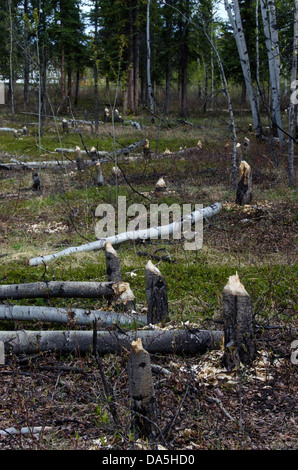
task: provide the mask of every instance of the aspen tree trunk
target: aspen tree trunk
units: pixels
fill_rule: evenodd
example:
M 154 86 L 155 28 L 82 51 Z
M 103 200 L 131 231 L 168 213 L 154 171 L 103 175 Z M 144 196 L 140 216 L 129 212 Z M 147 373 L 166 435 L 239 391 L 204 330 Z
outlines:
M 147 438 L 152 438 L 154 433 L 154 422 L 156 422 L 156 404 L 152 373 L 150 357 L 149 353 L 144 349 L 140 337 L 137 340 L 132 342 L 131 345 L 132 349 L 128 364 L 129 391 L 131 399 L 132 423 L 132 428 L 136 438 L 140 437 Z
M 236 129 L 232 104 L 227 81 L 223 65 L 217 49 L 214 44 L 211 38 L 207 35 L 206 31 L 204 31 L 216 56 L 217 60 L 220 70 L 222 82 L 224 89 L 225 94 L 228 102 L 228 106 L 230 119 L 230 123 L 232 135 L 232 156 L 231 160 L 232 160 L 231 164 L 232 170 L 232 181 L 235 188 L 237 184 L 237 168 L 236 164 L 237 160 L 237 142 Z
M 244 33 L 242 23 L 239 5 L 238 0 L 234 0 L 234 4 L 235 20 L 232 14 L 231 6 L 227 0 L 225 0 L 225 7 L 228 14 L 231 25 L 234 33 L 243 74 L 245 81 L 247 92 L 249 97 L 252 114 L 256 136 L 260 137 L 262 133 L 262 128 L 260 120 L 260 116 L 258 111 L 257 102 L 256 96 L 253 88 L 252 81 L 249 57 Z
M 242 160 L 239 167 L 240 176 L 237 187 L 236 196 L 236 204 L 243 205 L 250 204 L 252 197 L 252 179 L 251 168 L 246 161 Z
M 270 78 L 272 94 L 272 117 L 273 125 L 277 125 L 277 130 L 280 143 L 282 143 L 283 139 L 282 125 L 280 105 L 280 98 L 279 93 L 280 87 L 279 78 L 280 74 L 279 69 L 279 60 L 276 55 L 276 51 L 274 49 L 274 45 L 277 43 L 273 41 L 271 32 L 274 26 L 272 15 L 271 16 L 271 23 L 269 22 L 267 9 L 268 5 L 268 0 L 261 0 L 261 8 L 264 31 L 265 36 L 268 59 Z M 276 42 L 276 34 L 274 37 Z
M 238 366 L 240 362 L 244 364 L 250 365 L 255 357 L 255 345 L 252 313 L 250 296 L 241 283 L 237 273 L 229 278 L 228 282 L 223 291 L 223 308 L 224 330 L 224 342 L 225 352 L 223 358 L 223 362 L 228 369 Z
M 107 242 L 105 246 L 105 255 L 107 272 L 107 276 L 108 282 L 122 282 L 121 263 L 120 257 L 110 242 Z
M 168 306 L 167 289 L 167 285 L 165 280 L 158 268 L 150 261 L 146 265 L 145 271 L 146 289 L 146 296 L 148 305 L 147 324 L 153 324 L 160 323 L 168 317 Z
M 289 107 L 289 132 L 288 157 L 288 182 L 290 186 L 294 186 L 295 181 L 294 174 L 294 150 L 295 128 L 295 109 L 297 106 L 297 98 L 294 98 L 293 93 L 296 91 L 298 83 L 296 79 L 297 73 L 297 69 L 298 41 L 298 0 L 295 0 L 294 23 L 294 29 L 293 52 L 292 64 L 291 77 L 291 95 Z

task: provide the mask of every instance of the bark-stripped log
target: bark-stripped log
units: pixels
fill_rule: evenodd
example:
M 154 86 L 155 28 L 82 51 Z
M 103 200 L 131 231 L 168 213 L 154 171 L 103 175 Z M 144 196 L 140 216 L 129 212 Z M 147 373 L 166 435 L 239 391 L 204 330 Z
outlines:
M 79 246 L 75 247 L 71 247 L 56 253 L 48 255 L 35 257 L 29 260 L 29 264 L 32 266 L 36 266 L 41 264 L 50 262 L 51 261 L 70 254 L 101 249 L 105 247 L 106 242 L 109 242 L 113 245 L 128 241 L 137 240 L 153 239 L 162 238 L 163 235 L 167 237 L 174 232 L 177 228 L 184 220 L 189 221 L 193 224 L 198 220 L 199 220 L 203 217 L 208 219 L 219 213 L 222 207 L 221 203 L 215 203 L 207 207 L 193 212 L 184 217 L 182 221 L 177 221 L 167 225 L 157 227 L 153 227 L 148 229 L 125 232 L 117 235 L 102 239 Z
M 168 307 L 167 288 L 167 284 L 165 279 L 162 275 L 158 268 L 150 261 L 146 265 L 145 271 L 146 291 L 146 296 L 148 305 L 147 322 L 149 324 L 153 324 L 160 323 L 168 317 Z
M 254 359 L 255 353 L 255 344 L 253 322 L 251 303 L 250 297 L 244 287 L 241 283 L 237 273 L 230 277 L 228 282 L 223 291 L 223 308 L 224 330 L 224 342 L 225 350 L 223 362 L 228 369 L 231 369 L 235 366 L 239 365 L 239 362 L 250 365 Z
M 10 299 L 12 300 L 38 298 L 50 298 L 54 297 L 71 298 L 111 298 L 115 296 L 115 292 L 112 282 L 79 282 L 67 281 L 63 282 L 55 281 L 49 282 L 40 282 L 24 284 L 0 285 L 0 300 L 5 300 Z
M 128 363 L 128 368 L 129 390 L 131 401 L 132 423 L 132 429 L 136 438 L 146 438 L 150 439 L 154 433 L 154 428 L 153 423 L 156 422 L 156 402 L 152 375 L 150 355 L 143 347 L 141 339 L 139 338 L 131 343 L 131 354 Z
M 60 323 L 64 324 L 68 323 L 85 326 L 90 325 L 96 320 L 99 327 L 111 326 L 117 324 L 126 326 L 135 324 L 144 325 L 147 323 L 147 317 L 141 315 L 107 311 L 88 310 L 79 308 L 63 308 L 32 306 L 0 305 L 0 320 L 25 321 L 37 321 L 55 323 Z
M 140 338 L 145 349 L 151 354 L 159 353 L 166 354 L 184 354 L 191 355 L 202 354 L 209 350 L 220 349 L 222 343 L 223 335 L 223 331 L 213 331 L 194 329 L 190 330 L 176 329 L 171 330 L 156 329 L 152 330 L 132 330 L 122 333 L 114 331 L 98 331 L 98 353 L 102 355 L 111 353 L 115 354 L 119 354 L 124 350 L 131 350 L 131 341 Z M 74 331 L 70 330 L 58 331 L 32 331 L 22 330 L 20 331 L 0 331 L 0 342 L 4 343 L 6 354 L 10 351 L 15 354 L 31 354 L 40 351 L 58 351 L 64 353 L 71 353 L 75 352 L 88 353 L 92 351 L 93 339 L 93 331 Z

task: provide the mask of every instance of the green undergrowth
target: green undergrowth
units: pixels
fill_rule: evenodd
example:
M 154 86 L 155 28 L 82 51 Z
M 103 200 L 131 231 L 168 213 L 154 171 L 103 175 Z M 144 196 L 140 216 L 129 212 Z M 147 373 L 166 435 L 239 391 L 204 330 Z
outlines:
M 205 326 L 212 320 L 221 321 L 222 291 L 229 277 L 237 272 L 251 298 L 256 321 L 262 324 L 278 319 L 289 322 L 295 319 L 297 266 L 293 254 L 293 234 L 297 216 L 295 208 L 297 192 L 287 186 L 284 168 L 284 156 L 279 154 L 281 165 L 277 169 L 273 167 L 270 146 L 253 142 L 247 159 L 253 167 L 253 203 L 265 208 L 251 215 L 242 208 L 234 209 L 235 192 L 230 180 L 230 132 L 227 128 L 228 115 L 213 113 L 190 120 L 193 125 L 181 124 L 174 120 L 167 126 L 163 121 L 152 126 L 148 118 L 140 118 L 142 131 L 126 126 L 101 126 L 98 135 L 91 134 L 90 129 L 83 129 L 82 136 L 87 149 L 94 146 L 101 150 L 111 151 L 145 138 L 149 138 L 151 151 L 177 151 L 182 147 L 196 147 L 198 140 L 202 141 L 202 153 L 186 158 L 167 157 L 148 160 L 118 161 L 126 177 L 119 177 L 117 190 L 112 174 L 113 160 L 101 166 L 105 181 L 104 187 L 96 187 L 94 168 L 81 172 L 40 171 L 43 188 L 42 194 L 30 193 L 31 172 L 2 173 L 0 181 L 1 196 L 0 239 L 0 266 L 0 284 L 11 284 L 46 281 L 107 281 L 104 251 L 86 252 L 61 258 L 44 266 L 30 267 L 27 262 L 33 257 L 58 251 L 71 246 L 77 246 L 95 240 L 96 208 L 101 203 L 113 204 L 117 218 L 117 196 L 127 196 L 127 207 L 133 203 L 144 204 L 147 210 L 151 204 L 193 204 L 209 205 L 216 202 L 229 203 L 231 207 L 223 207 L 219 215 L 204 224 L 204 247 L 197 252 L 185 251 L 181 243 L 161 241 L 122 244 L 117 247 L 122 263 L 123 280 L 129 282 L 136 298 L 136 309 L 139 313 L 146 306 L 145 283 L 145 266 L 150 256 L 167 280 L 170 319 L 176 321 L 190 321 Z M 0 151 L 16 155 L 28 155 L 31 160 L 54 159 L 58 156 L 38 150 L 36 128 L 29 127 L 29 136 L 15 139 L 12 133 L 0 133 Z M 60 146 L 73 148 L 77 145 L 83 148 L 79 133 L 63 133 L 52 124 L 46 124 L 41 147 L 51 151 Z M 26 300 L 28 305 L 47 305 L 65 307 L 81 307 L 93 309 L 112 308 L 107 302 L 81 299 Z M 235 115 L 239 128 L 238 137 L 243 139 L 250 117 L 239 112 Z M 162 175 L 166 181 L 169 192 L 161 195 L 154 192 L 155 184 Z M 169 261 L 159 261 L 153 256 L 167 256 Z M 4 197 L 14 193 L 18 196 Z
M 282 319 L 286 322 L 292 320 L 296 307 L 296 290 L 297 266 L 277 265 L 238 265 L 234 263 L 213 264 L 206 257 L 204 251 L 187 255 L 187 261 L 183 253 L 180 247 L 173 255 L 173 263 L 163 261 L 157 264 L 168 284 L 168 294 L 170 319 L 176 321 L 189 321 L 204 325 L 205 320 L 220 320 L 222 301 L 222 291 L 229 277 L 237 272 L 241 280 L 251 297 L 253 310 L 257 320 L 260 324 L 265 324 L 271 319 Z M 9 284 L 57 280 L 58 281 L 94 281 L 101 282 L 106 281 L 106 273 L 105 260 L 103 251 L 98 251 L 69 256 L 50 263 L 45 267 L 30 267 L 26 264 L 24 259 L 0 265 L 0 279 L 2 283 Z M 148 259 L 137 254 L 143 247 L 127 244 L 119 249 L 122 265 L 123 280 L 129 282 L 136 298 L 136 309 L 140 314 L 142 306 L 146 306 L 145 283 L 145 266 Z M 48 301 L 41 299 L 32 299 L 21 303 L 29 305 L 48 305 L 60 307 L 80 307 L 94 309 L 107 308 L 107 302 L 82 299 L 52 299 Z

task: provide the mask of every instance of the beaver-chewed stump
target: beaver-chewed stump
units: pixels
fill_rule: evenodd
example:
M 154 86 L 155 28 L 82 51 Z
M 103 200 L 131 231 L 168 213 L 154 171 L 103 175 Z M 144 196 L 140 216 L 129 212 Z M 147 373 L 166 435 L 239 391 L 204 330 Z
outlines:
M 240 177 L 238 183 L 236 193 L 236 204 L 241 205 L 247 205 L 251 203 L 252 197 L 252 174 L 250 165 L 247 162 L 243 160 L 239 166 Z
M 147 319 L 148 324 L 155 324 L 164 321 L 168 318 L 168 305 L 167 288 L 167 284 L 165 279 L 162 275 L 158 268 L 150 261 L 146 265 L 145 271 L 146 297 L 148 306 Z
M 132 351 L 128 363 L 128 367 L 129 389 L 131 401 L 132 423 L 132 429 L 136 437 L 148 438 L 153 437 L 155 430 L 154 424 L 156 421 L 156 402 L 152 375 L 150 355 L 143 347 L 141 339 L 139 338 L 131 343 Z
M 251 302 L 250 296 L 241 283 L 237 273 L 229 278 L 228 282 L 223 291 L 223 309 L 224 331 L 224 350 L 223 362 L 227 369 L 232 369 L 242 363 L 250 366 L 253 361 L 255 356 L 255 342 Z

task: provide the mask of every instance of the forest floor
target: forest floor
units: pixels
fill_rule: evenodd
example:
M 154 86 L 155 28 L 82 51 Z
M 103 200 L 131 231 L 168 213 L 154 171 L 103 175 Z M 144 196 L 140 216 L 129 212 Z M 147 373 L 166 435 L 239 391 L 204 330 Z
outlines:
M 226 115 L 215 113 L 189 123 L 175 121 L 171 127 L 165 125 L 155 126 L 143 119 L 141 132 L 130 126 L 101 125 L 97 136 L 87 128 L 79 129 L 85 145 L 108 151 L 148 138 L 152 152 L 157 150 L 159 157 L 145 160 L 140 149 L 134 152 L 138 159 L 118 159 L 125 176 L 119 176 L 117 192 L 112 172 L 113 162 L 102 164 L 105 183 L 103 187 L 96 187 L 94 167 L 79 174 L 75 168 L 70 171 L 41 170 L 42 191 L 31 191 L 32 171 L 0 170 L 0 279 L 2 284 L 33 282 L 43 280 L 106 281 L 106 269 L 103 251 L 88 252 L 62 258 L 44 266 L 30 267 L 27 262 L 34 256 L 55 252 L 62 248 L 79 245 L 95 239 L 95 208 L 103 202 L 116 205 L 117 195 L 127 196 L 127 205 L 138 203 L 148 207 L 153 203 L 203 204 L 222 203 L 222 209 L 218 215 L 204 223 L 203 248 L 197 252 L 186 251 L 180 241 L 166 240 L 126 243 L 117 247 L 121 260 L 124 280 L 129 282 L 136 298 L 136 311 L 146 312 L 144 268 L 149 258 L 158 266 L 168 284 L 170 325 L 186 325 L 212 329 L 222 329 L 222 291 L 229 277 L 237 271 L 252 300 L 256 335 L 257 353 L 253 367 L 241 367 L 228 373 L 221 364 L 222 350 L 208 352 L 202 356 L 151 355 L 152 364 L 164 367 L 169 373 L 153 370 L 157 408 L 156 435 L 154 443 L 136 439 L 132 432 L 127 373 L 128 351 L 102 357 L 103 369 L 115 396 L 120 425 L 116 425 L 109 410 L 97 364 L 92 355 L 41 353 L 31 356 L 10 356 L 0 368 L 0 431 L 12 427 L 40 426 L 44 429 L 39 434 L 0 436 L 0 449 L 64 449 L 137 450 L 144 449 L 175 450 L 298 449 L 298 367 L 293 342 L 298 339 L 297 296 L 297 191 L 287 186 L 286 165 L 286 147 L 282 149 L 268 141 L 259 143 L 243 129 L 248 129 L 248 116 L 244 113 L 236 114 L 239 142 L 246 136 L 251 138 L 249 153 L 243 156 L 251 164 L 253 175 L 253 200 L 250 206 L 237 207 L 230 175 L 231 144 Z M 36 146 L 36 128 L 28 126 L 30 135 L 15 139 L 12 133 L 0 133 L 0 162 L 7 163 L 12 157 L 28 161 L 55 160 L 58 156 L 49 152 L 60 146 L 73 148 L 83 143 L 76 129 L 57 133 L 57 127 L 48 121 L 42 140 L 42 154 Z M 0 328 L 8 330 L 50 328 L 46 324 L 1 321 Z M 103 308 L 103 303 L 68 298 L 68 307 Z M 26 303 L 32 305 L 66 306 L 65 300 L 53 299 L 46 301 L 38 299 Z M 26 123 L 24 115 L 12 123 L 2 115 L 1 126 L 18 127 Z M 155 183 L 163 176 L 167 184 L 167 192 L 155 193 Z M 277 169 L 273 164 L 274 156 L 280 161 Z M 179 154 L 179 148 L 193 149 Z M 166 149 L 176 153 L 169 156 Z

